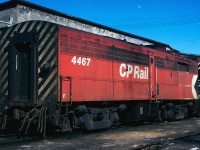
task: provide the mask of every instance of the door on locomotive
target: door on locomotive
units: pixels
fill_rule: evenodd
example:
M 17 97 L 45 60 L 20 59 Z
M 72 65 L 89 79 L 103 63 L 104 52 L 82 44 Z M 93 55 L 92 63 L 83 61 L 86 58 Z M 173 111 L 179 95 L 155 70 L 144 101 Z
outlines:
M 30 32 L 28 33 L 16 33 L 12 38 L 11 36 L 10 43 L 8 48 L 9 58 L 9 92 L 8 90 L 9 97 L 9 101 L 14 102 L 19 102 L 23 105 L 27 104 L 29 105 L 35 103 L 36 103 L 37 85 L 37 61 L 36 43 L 34 39 L 34 34 Z
M 156 80 L 156 75 L 157 71 L 156 73 L 155 61 L 154 56 L 150 55 L 150 83 L 149 81 L 150 87 L 150 95 L 152 99 L 155 99 L 158 92 L 158 88 L 157 90 L 158 86 L 156 85 L 157 79 Z

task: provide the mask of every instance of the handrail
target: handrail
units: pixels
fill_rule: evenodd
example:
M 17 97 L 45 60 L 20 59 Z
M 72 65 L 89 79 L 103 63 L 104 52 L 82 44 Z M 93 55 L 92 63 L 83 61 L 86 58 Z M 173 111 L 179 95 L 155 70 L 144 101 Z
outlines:
M 72 105 L 72 77 L 70 76 L 60 76 L 60 106 L 62 106 L 62 100 L 63 102 L 62 94 L 63 96 L 62 91 L 62 84 L 63 78 L 68 79 L 70 83 L 69 94 L 70 92 L 70 100 L 69 98 L 70 102 L 70 105 Z

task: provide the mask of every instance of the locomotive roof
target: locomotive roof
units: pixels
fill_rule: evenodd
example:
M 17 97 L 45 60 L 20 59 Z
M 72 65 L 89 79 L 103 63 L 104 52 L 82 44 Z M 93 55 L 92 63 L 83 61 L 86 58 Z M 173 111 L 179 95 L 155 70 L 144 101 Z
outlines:
M 193 54 L 181 53 L 181 56 L 185 58 L 187 58 L 198 61 L 199 63 L 200 59 L 200 55 Z
M 169 45 L 153 40 L 139 36 L 129 33 L 122 31 L 106 26 L 96 23 L 86 20 L 76 17 L 66 14 L 60 12 L 35 4 L 26 1 L 20 0 L 11 0 L 0 4 L 0 11 L 1 11 L 15 7 L 18 5 L 20 5 L 35 9 L 35 10 L 39 10 L 46 13 L 51 14 L 65 18 L 73 20 L 78 22 L 83 23 L 87 25 L 95 26 L 95 27 L 106 30 L 119 34 L 127 36 L 135 39 L 140 40 L 144 42 L 149 43 L 144 46 L 156 47 L 157 46 L 165 48 L 167 47 L 171 49 L 172 49 Z

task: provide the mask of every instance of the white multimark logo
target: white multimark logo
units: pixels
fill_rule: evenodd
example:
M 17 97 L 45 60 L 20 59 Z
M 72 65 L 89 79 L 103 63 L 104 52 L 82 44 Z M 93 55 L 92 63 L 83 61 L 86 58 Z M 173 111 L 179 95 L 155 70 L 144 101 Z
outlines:
M 127 77 L 132 76 L 133 78 L 140 79 L 148 79 L 148 67 L 142 67 L 135 65 L 134 66 L 130 64 L 126 64 L 122 63 L 119 68 L 119 72 L 121 77 L 124 77 L 129 78 Z

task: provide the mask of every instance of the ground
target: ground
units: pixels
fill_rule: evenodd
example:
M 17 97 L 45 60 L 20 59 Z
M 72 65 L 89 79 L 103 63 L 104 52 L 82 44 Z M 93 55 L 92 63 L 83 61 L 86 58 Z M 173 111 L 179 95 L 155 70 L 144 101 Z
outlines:
M 1 150 L 7 149 L 24 150 L 29 150 L 27 149 L 36 150 L 45 149 L 56 150 L 60 149 L 79 150 L 96 150 L 107 149 L 111 150 L 132 149 L 139 149 L 148 143 L 150 145 L 162 141 L 166 144 L 158 148 L 161 149 L 179 149 L 183 148 L 189 149 L 196 148 L 200 147 L 200 144 L 197 144 L 200 140 L 200 136 L 198 136 L 199 139 L 195 138 L 191 139 L 190 142 L 182 140 L 173 141 L 172 139 L 178 137 L 184 136 L 190 134 L 200 132 L 200 118 L 190 118 L 192 119 L 187 119 L 179 121 L 173 122 L 169 122 L 146 124 L 138 126 L 129 126 L 117 128 L 112 128 L 108 130 L 100 131 L 93 133 L 78 132 L 74 133 L 66 133 L 66 135 L 59 136 L 53 137 L 49 137 L 43 140 L 39 140 L 31 142 L 26 142 L 18 144 L 14 144 L 1 146 Z

